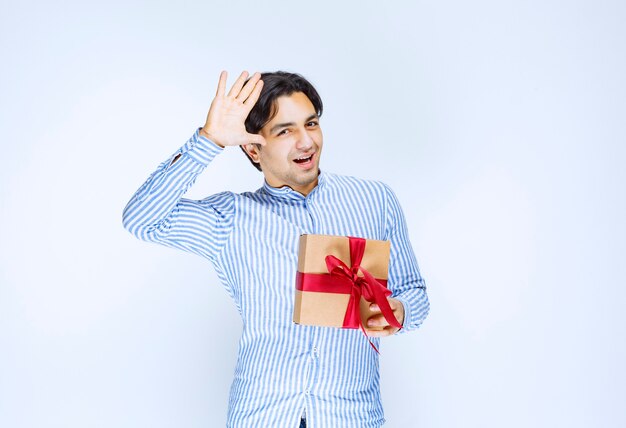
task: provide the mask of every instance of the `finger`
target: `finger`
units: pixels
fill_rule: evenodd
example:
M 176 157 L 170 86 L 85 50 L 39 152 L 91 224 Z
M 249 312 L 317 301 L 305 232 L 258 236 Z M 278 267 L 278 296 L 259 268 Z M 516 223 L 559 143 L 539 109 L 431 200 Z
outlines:
M 368 337 L 384 337 L 388 335 L 390 334 L 388 333 L 383 330 L 367 330 L 366 328 L 366 333 Z
M 396 333 L 398 330 L 397 328 L 390 326 L 390 327 L 380 330 L 370 330 L 366 329 L 366 334 L 370 337 L 385 337 L 390 336 Z
M 227 72 L 225 70 L 220 73 L 220 75 L 218 85 L 216 93 L 216 97 L 220 96 L 224 96 L 225 91 L 226 87 L 227 76 Z
M 249 139 L 251 144 L 258 144 L 264 146 L 266 145 L 266 141 L 264 137 L 258 134 L 248 134 Z
M 401 303 L 401 302 L 396 299 L 392 298 L 388 298 L 388 301 L 392 310 L 396 311 L 400 307 Z
M 256 84 L 253 91 L 244 103 L 249 109 L 250 111 L 254 106 L 259 98 L 264 84 L 262 80 L 259 80 Z
M 251 111 L 252 108 L 256 103 L 259 98 L 260 95 L 264 84 L 262 80 L 259 80 L 254 87 L 253 91 L 252 92 L 248 98 L 244 101 L 244 105 L 248 106 Z
M 241 101 L 245 101 L 249 96 L 251 92 L 255 89 L 255 86 L 260 79 L 261 75 L 257 72 L 246 82 L 240 93 L 235 97 Z
M 247 71 L 243 71 L 231 88 L 228 94 L 229 97 L 236 97 L 239 93 L 245 82 L 248 76 L 248 72 Z
M 366 327 L 377 328 L 383 328 L 389 326 L 389 324 L 385 318 L 382 314 L 378 315 L 375 315 L 370 317 L 367 321 Z
M 388 300 L 393 311 L 394 316 L 399 323 L 399 324 L 403 325 L 405 316 L 405 309 L 403 303 L 399 300 L 393 298 L 389 298 Z

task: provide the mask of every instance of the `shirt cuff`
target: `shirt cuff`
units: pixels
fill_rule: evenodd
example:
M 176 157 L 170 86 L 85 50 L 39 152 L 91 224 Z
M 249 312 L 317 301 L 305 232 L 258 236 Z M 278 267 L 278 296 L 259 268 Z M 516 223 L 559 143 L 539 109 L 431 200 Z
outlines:
M 193 135 L 180 149 L 180 154 L 184 155 L 187 154 L 193 160 L 199 164 L 206 166 L 219 154 L 225 149 L 219 146 L 214 142 L 199 133 L 201 128 L 198 128 Z
M 403 306 L 404 310 L 404 317 L 402 325 L 402 327 L 396 334 L 407 332 L 409 330 L 407 327 L 411 326 L 411 321 L 412 316 L 411 314 L 410 307 L 408 304 L 402 297 L 394 296 L 393 298 L 399 301 L 400 301 Z

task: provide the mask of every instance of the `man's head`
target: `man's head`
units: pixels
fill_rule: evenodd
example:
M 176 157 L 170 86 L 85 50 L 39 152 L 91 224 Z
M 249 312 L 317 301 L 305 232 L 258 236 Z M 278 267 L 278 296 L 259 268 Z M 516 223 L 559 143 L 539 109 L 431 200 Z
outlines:
M 262 73 L 263 88 L 257 101 L 245 121 L 246 130 L 250 133 L 262 135 L 268 143 L 264 146 L 250 144 L 241 146 L 254 166 L 263 172 L 266 180 L 271 186 L 278 187 L 285 185 L 306 194 L 316 185 L 323 139 L 319 121 L 323 108 L 321 98 L 313 86 L 300 75 L 286 72 Z

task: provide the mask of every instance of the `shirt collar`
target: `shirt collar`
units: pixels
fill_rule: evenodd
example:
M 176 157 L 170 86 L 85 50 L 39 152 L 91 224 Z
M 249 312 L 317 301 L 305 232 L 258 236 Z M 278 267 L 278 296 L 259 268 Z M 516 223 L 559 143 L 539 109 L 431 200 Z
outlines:
M 270 186 L 265 179 L 262 189 L 263 191 L 271 196 L 295 200 L 303 200 L 307 198 L 300 193 L 294 190 L 288 186 L 283 186 L 279 188 Z M 326 174 L 320 170 L 318 177 L 318 182 L 316 186 L 311 191 L 307 196 L 308 197 L 317 192 L 319 188 L 323 188 L 325 184 L 326 180 Z

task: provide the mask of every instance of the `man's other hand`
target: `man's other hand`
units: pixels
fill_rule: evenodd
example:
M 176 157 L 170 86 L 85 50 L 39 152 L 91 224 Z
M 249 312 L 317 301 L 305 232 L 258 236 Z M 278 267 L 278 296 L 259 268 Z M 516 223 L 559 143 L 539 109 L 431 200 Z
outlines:
M 383 337 L 395 334 L 399 329 L 389 324 L 383 315 L 378 305 L 373 302 L 370 306 L 370 311 L 375 313 L 369 317 L 364 327 L 368 336 L 375 337 Z M 404 309 L 403 305 L 399 300 L 392 298 L 387 298 L 394 315 L 400 324 L 403 325 L 404 319 Z

